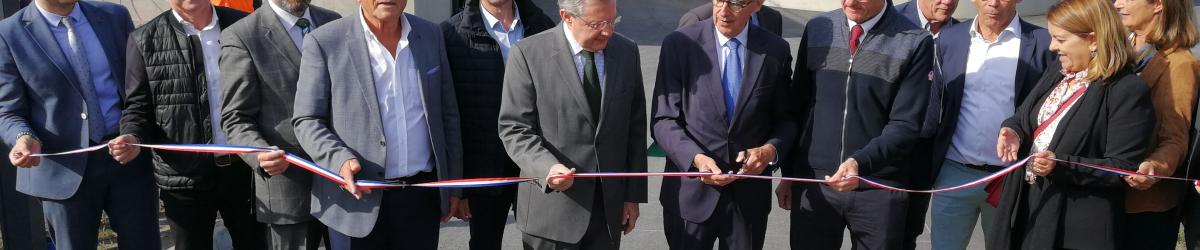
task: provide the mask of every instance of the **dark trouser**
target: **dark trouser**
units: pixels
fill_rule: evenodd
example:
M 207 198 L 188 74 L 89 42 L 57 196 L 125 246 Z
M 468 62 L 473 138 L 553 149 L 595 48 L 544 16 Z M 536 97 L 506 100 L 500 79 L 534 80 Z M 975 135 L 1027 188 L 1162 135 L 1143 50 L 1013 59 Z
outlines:
M 588 228 L 580 241 L 576 243 L 561 242 L 543 238 L 528 234 L 523 234 L 522 240 L 524 249 L 529 250 L 600 250 L 619 249 L 620 238 L 614 239 L 611 237 L 604 212 L 603 197 L 603 192 L 599 184 L 597 184 L 590 218 L 588 224 Z
M 923 233 L 925 228 L 926 214 L 929 210 L 930 202 L 932 196 L 928 194 L 914 193 L 909 195 L 909 204 L 906 219 L 904 237 L 902 243 L 902 249 L 909 250 L 916 250 L 916 239 Z
M 111 227 L 118 234 L 118 243 L 122 249 L 161 249 L 157 219 L 158 204 L 155 195 L 156 188 L 153 182 L 152 170 L 145 168 L 126 167 L 114 161 L 106 150 L 88 153 L 88 165 L 83 174 L 82 182 L 74 195 L 66 200 L 40 199 L 46 219 L 53 229 L 55 237 L 55 246 L 59 249 L 95 249 L 98 241 L 98 232 L 102 212 L 108 215 Z M 147 155 L 134 160 L 144 162 L 143 166 L 149 167 Z
M 724 250 L 735 249 L 762 249 L 764 245 L 768 212 L 757 213 L 749 211 L 743 211 L 741 206 L 735 203 L 732 196 L 738 194 L 730 192 L 724 192 L 718 201 L 713 213 L 706 222 L 698 223 L 689 221 L 676 214 L 664 214 L 664 231 L 670 249 L 712 249 L 715 242 L 719 239 L 718 249 Z
M 316 250 L 321 246 L 321 240 L 328 237 L 327 229 L 323 224 L 315 220 L 292 224 L 265 224 L 266 241 L 268 249 L 289 250 L 299 249 Z
M 160 193 L 167 219 L 174 233 L 176 250 L 201 249 L 205 250 L 213 249 L 213 230 L 218 212 L 231 237 L 235 249 L 263 249 L 265 246 L 261 240 L 262 225 L 258 222 L 252 213 L 252 187 L 249 167 L 239 160 L 234 160 L 232 165 L 225 167 L 217 167 L 212 177 L 215 181 L 214 189 L 208 190 L 165 190 Z
M 793 183 L 790 242 L 792 249 L 840 249 L 843 238 L 843 230 L 849 228 L 854 249 L 900 249 L 904 235 L 908 204 L 908 194 L 904 193 L 877 189 L 870 189 L 845 192 L 837 192 L 822 184 L 804 183 Z
M 372 231 L 364 238 L 351 237 L 331 229 L 330 232 L 333 249 L 343 250 L 410 249 L 434 250 L 438 248 L 439 239 L 440 219 L 442 215 L 440 194 L 438 188 L 426 188 L 416 187 L 381 190 L 377 190 L 373 192 L 384 192 L 380 204 L 378 217 Z M 417 180 L 413 182 L 420 182 L 436 180 L 436 174 L 428 173 L 423 173 L 415 176 Z
M 470 221 L 470 237 L 469 244 L 471 250 L 482 250 L 501 249 L 504 231 L 513 204 L 516 198 L 516 185 L 496 187 L 487 188 L 494 192 L 472 196 L 468 203 L 471 214 Z
M 1175 249 L 1177 241 L 1179 226 L 1179 217 L 1178 208 L 1162 212 L 1126 213 L 1125 226 L 1122 231 L 1127 232 L 1122 236 L 1121 249 L 1142 250 Z

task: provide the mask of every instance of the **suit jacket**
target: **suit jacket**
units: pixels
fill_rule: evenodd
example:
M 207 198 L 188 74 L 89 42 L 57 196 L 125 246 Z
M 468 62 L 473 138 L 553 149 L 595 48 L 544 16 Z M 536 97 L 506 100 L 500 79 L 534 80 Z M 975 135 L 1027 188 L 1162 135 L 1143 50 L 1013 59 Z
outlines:
M 462 118 L 464 154 L 472 156 L 464 159 L 464 174 L 465 178 L 516 176 L 520 171 L 507 155 L 496 131 L 505 65 L 505 60 L 495 39 L 487 32 L 479 0 L 470 0 L 464 5 L 465 9 L 441 24 L 446 43 L 447 54 L 451 65 Z M 540 8 L 531 1 L 525 0 L 515 0 L 520 21 L 516 24 L 523 26 L 525 38 L 552 28 L 556 25 Z M 463 190 L 466 197 L 479 195 L 495 196 L 500 194 L 504 188 L 476 188 Z
M 1148 155 L 1145 161 L 1151 163 L 1157 175 L 1176 175 L 1184 165 L 1180 165 L 1187 153 L 1189 129 L 1194 118 L 1192 109 L 1196 99 L 1196 85 L 1200 64 L 1192 53 L 1186 49 L 1165 49 L 1153 56 L 1139 75 L 1151 88 L 1152 101 L 1154 102 L 1158 123 L 1148 148 Z M 1164 212 L 1176 207 L 1180 201 L 1181 195 L 1193 189 L 1185 183 L 1173 181 L 1155 183 L 1149 190 L 1142 191 L 1128 189 L 1129 194 L 1126 203 L 1126 213 L 1155 212 Z
M 714 24 L 709 21 L 687 26 L 669 34 L 664 40 L 654 93 L 653 126 L 654 139 L 667 154 L 666 172 L 692 172 L 699 171 L 692 165 L 695 154 L 703 154 L 714 159 L 723 172 L 739 170 L 742 166 L 734 162 L 738 152 L 768 144 L 774 145 L 779 156 L 789 152 L 798 129 L 789 108 L 789 86 L 791 82 L 791 62 L 790 47 L 786 41 L 758 26 L 749 26 L 743 75 L 732 121 L 727 121 L 721 70 Z M 660 198 L 666 213 L 675 214 L 695 223 L 707 222 L 722 195 L 732 192 L 734 201 L 748 213 L 770 213 L 770 181 L 740 180 L 723 187 L 704 184 L 697 178 L 664 178 Z
M 900 13 L 907 19 L 917 26 L 923 28 L 923 25 L 921 21 L 919 16 L 920 14 L 918 8 L 914 3 L 918 0 L 914 0 L 898 5 L 894 5 L 894 10 Z M 960 23 L 958 19 L 951 18 L 946 24 L 944 24 L 939 32 L 939 37 L 946 28 L 954 25 Z M 972 23 L 968 21 L 967 23 Z
M 222 126 L 229 144 L 265 147 L 271 146 L 306 157 L 297 141 L 291 121 L 301 57 L 300 48 L 296 48 L 286 28 L 281 23 L 272 8 L 261 8 L 223 31 L 221 39 L 222 46 L 220 64 L 222 75 Z M 270 176 L 260 168 L 255 154 L 240 155 L 244 162 L 254 169 L 255 201 L 255 214 L 260 222 L 278 224 L 290 224 L 312 220 L 309 212 L 312 175 L 303 169 L 291 167 L 278 176 Z M 310 5 L 308 9 L 314 29 L 342 17 L 333 11 Z
M 757 25 L 778 36 L 782 36 L 782 17 L 779 11 L 764 5 L 756 14 L 759 21 Z M 687 12 L 680 18 L 678 28 L 682 28 L 703 20 L 711 19 L 713 14 L 713 3 L 707 3 L 696 7 Z
M 934 131 L 932 150 L 928 164 L 919 164 L 931 168 L 922 175 L 914 175 L 928 178 L 926 182 L 918 184 L 919 188 L 929 188 L 937 177 L 951 143 L 952 137 L 956 131 L 964 94 L 967 61 L 969 56 L 971 39 L 970 31 L 973 21 L 968 20 L 961 25 L 950 26 L 942 30 L 937 41 L 938 53 L 937 58 L 940 59 L 941 70 L 934 69 L 934 81 L 931 87 L 933 94 L 924 127 Z M 1057 54 L 1049 51 L 1049 33 L 1043 28 L 1020 20 L 1021 29 L 1018 62 L 1013 84 L 1014 90 L 1014 110 L 1022 103 L 1042 75 L 1048 65 L 1057 60 Z
M 91 140 L 87 117 L 103 117 L 96 108 L 100 106 L 92 89 L 81 86 L 64 52 L 60 48 L 48 24 L 35 6 L 29 5 L 0 22 L 0 83 L 0 129 L 4 142 L 10 146 L 15 144 L 20 133 L 29 132 L 42 142 L 42 152 L 60 152 L 105 143 Z M 86 154 L 44 157 L 38 167 L 17 169 L 17 190 L 33 196 L 49 199 L 65 199 L 71 197 L 78 188 L 88 164 Z M 122 99 L 124 94 L 120 84 L 124 82 L 125 62 L 125 41 L 133 26 L 127 9 L 119 5 L 104 2 L 80 1 L 78 6 L 88 19 L 107 55 L 113 78 Z M 140 157 L 136 161 L 129 163 L 127 167 L 143 169 L 147 179 L 152 177 L 148 157 Z
M 328 23 L 305 37 L 296 94 L 293 123 L 297 140 L 315 162 L 338 174 L 344 162 L 357 158 L 362 170 L 355 176 L 358 180 L 384 180 L 385 144 L 384 129 L 396 124 L 382 124 L 365 35 L 360 23 L 362 17 L 340 19 Z M 413 58 L 420 76 L 424 108 L 430 134 L 436 172 L 439 180 L 461 179 L 462 175 L 462 156 L 457 103 L 441 34 L 437 25 L 406 13 L 412 29 L 409 38 Z M 383 191 L 364 195 L 360 201 L 333 182 L 314 175 L 311 214 L 332 229 L 353 237 L 363 237 L 370 233 L 380 212 L 379 207 Z M 448 198 L 460 196 L 460 189 L 441 189 L 442 209 L 448 211 Z
M 1126 185 L 1120 176 L 1100 170 L 1058 163 L 1047 178 L 1040 178 L 1036 184 L 1030 185 L 1024 180 L 1024 167 L 1003 178 L 1003 193 L 997 210 L 996 221 L 989 233 L 988 249 L 1115 249 L 1118 245 L 1121 232 Z M 1093 82 L 1073 107 L 1065 113 L 1048 147 L 1059 159 L 1135 171 L 1145 156 L 1146 148 L 1156 123 L 1148 85 L 1128 70 L 1124 70 L 1107 79 Z M 1018 134 L 1021 144 L 1020 156 L 1029 156 L 1034 131 L 1039 125 L 1036 118 L 1046 97 L 1063 78 L 1060 65 L 1054 62 L 1012 117 L 1003 122 L 1003 127 L 1012 129 Z
M 605 63 L 604 67 L 605 77 L 600 117 L 592 117 L 563 28 L 561 25 L 525 39 L 511 50 L 505 72 L 499 123 L 499 135 L 509 155 L 520 168 L 522 177 L 545 178 L 553 164 L 562 164 L 581 173 L 610 172 L 645 172 L 647 164 L 646 145 L 646 112 L 639 51 L 632 41 L 618 34 L 611 37 L 604 52 Z M 586 221 L 594 211 L 595 189 L 601 187 L 604 212 L 610 235 L 618 240 L 624 202 L 646 203 L 646 180 L 641 178 L 617 178 L 613 179 L 575 179 L 572 187 L 566 191 L 550 193 L 550 189 L 528 182 L 519 185 L 516 212 L 518 228 L 528 234 L 560 242 L 575 243 L 583 237 L 588 227 Z

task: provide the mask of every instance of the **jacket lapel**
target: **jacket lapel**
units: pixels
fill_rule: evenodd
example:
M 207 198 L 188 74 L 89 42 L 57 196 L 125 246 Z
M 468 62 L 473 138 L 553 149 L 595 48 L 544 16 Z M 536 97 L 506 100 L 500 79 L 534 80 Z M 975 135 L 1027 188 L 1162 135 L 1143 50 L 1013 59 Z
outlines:
M 24 9 L 24 15 L 22 18 L 24 22 L 24 27 L 27 33 L 34 39 L 50 61 L 62 74 L 68 81 L 70 86 L 80 92 L 81 95 L 87 95 L 79 88 L 79 81 L 65 56 L 64 51 L 61 50 L 56 39 L 50 30 L 49 24 L 44 20 L 39 11 L 31 6 Z
M 717 44 L 714 24 L 710 23 L 701 32 L 699 37 L 701 46 L 711 66 L 710 74 L 698 77 L 695 85 L 698 92 L 705 93 L 709 96 L 702 98 L 707 100 L 700 100 L 700 102 L 709 104 L 711 112 L 719 114 L 721 118 L 728 117 L 725 100 L 723 95 L 724 91 L 722 80 L 722 73 L 719 61 L 719 44 Z M 725 128 L 729 128 L 731 123 L 725 119 L 721 119 Z
M 436 93 L 435 88 L 432 87 L 434 83 L 429 79 L 432 74 L 438 74 L 440 70 L 449 70 L 447 69 L 440 69 L 440 57 L 431 53 L 436 53 L 436 45 L 422 35 L 425 32 L 417 32 L 415 26 L 411 25 L 412 29 L 409 34 L 409 43 L 408 48 L 416 69 L 420 82 L 418 83 L 422 94 L 422 103 L 427 116 L 429 115 L 430 106 L 427 100 L 431 100 Z M 414 17 L 409 17 L 408 21 L 416 18 Z
M 600 113 L 600 118 L 598 118 L 598 126 L 596 130 L 597 135 L 607 119 L 605 119 L 612 110 L 609 105 L 613 103 L 619 92 L 621 87 L 624 72 L 620 71 L 620 66 L 624 61 L 632 56 L 623 54 L 624 50 L 615 47 L 612 39 L 610 39 L 604 51 L 604 57 L 605 61 L 604 70 L 604 85 L 602 85 L 603 91 Z
M 1025 31 L 1033 29 L 1024 26 L 1022 21 L 1022 31 L 1020 43 L 1020 50 L 1018 60 L 1018 66 L 1015 74 L 1014 95 L 1021 95 L 1022 91 L 1021 90 L 1025 88 L 1026 81 L 1023 79 L 1029 79 L 1026 74 L 1029 74 L 1029 67 L 1033 67 L 1032 60 L 1038 60 L 1032 57 L 1034 52 L 1035 52 L 1037 44 L 1035 43 L 1037 39 L 1031 35 L 1033 34 Z M 1014 102 L 1015 105 L 1020 105 L 1020 102 Z M 1015 101 L 1020 98 L 1014 98 Z
M 364 101 L 370 114 L 381 117 L 383 113 L 380 113 L 372 68 L 367 47 L 367 43 L 372 42 L 366 40 L 366 34 L 363 28 L 360 24 L 361 20 L 356 20 L 350 25 L 350 30 L 348 39 L 352 39 L 351 45 L 346 47 L 349 51 L 353 72 L 357 77 L 355 81 L 363 94 Z M 382 123 L 376 125 L 380 132 L 385 131 Z M 349 17 L 352 18 L 363 18 L 361 17 Z
M 576 68 L 573 56 L 574 56 L 566 37 L 562 23 L 554 28 L 551 34 L 557 40 L 553 46 L 556 53 L 553 60 L 553 66 L 567 89 L 574 98 L 576 105 L 582 110 L 588 110 L 589 106 L 582 85 L 581 77 Z M 582 112 L 584 117 L 586 117 L 591 124 L 597 124 L 598 118 L 594 117 L 588 112 Z
M 296 68 L 299 66 L 301 51 L 294 46 L 287 46 L 295 44 L 284 26 L 279 20 L 277 15 L 269 8 L 260 8 L 261 14 L 256 15 L 258 19 L 259 24 L 266 30 L 265 37 L 270 40 L 277 52 L 282 55 L 286 62 L 291 64 L 290 68 Z

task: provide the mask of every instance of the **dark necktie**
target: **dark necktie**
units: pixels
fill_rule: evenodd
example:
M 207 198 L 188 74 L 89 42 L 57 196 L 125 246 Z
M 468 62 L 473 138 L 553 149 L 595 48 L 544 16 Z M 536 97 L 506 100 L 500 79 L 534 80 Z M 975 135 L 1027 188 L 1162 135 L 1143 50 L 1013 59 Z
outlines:
M 301 18 L 296 21 L 295 25 L 301 29 L 302 35 L 302 36 L 306 35 L 311 31 L 310 26 L 311 26 L 311 22 L 306 18 Z
M 594 52 L 582 51 L 583 55 L 585 59 L 584 72 L 583 87 L 592 116 L 597 123 L 600 119 L 600 114 L 602 93 L 600 88 L 599 75 L 595 63 L 595 57 Z

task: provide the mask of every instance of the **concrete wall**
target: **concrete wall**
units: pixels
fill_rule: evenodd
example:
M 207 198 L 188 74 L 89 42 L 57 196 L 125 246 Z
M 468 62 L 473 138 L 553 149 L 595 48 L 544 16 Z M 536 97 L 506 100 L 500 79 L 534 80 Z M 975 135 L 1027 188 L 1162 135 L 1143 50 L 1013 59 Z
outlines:
M 816 11 L 828 11 L 840 8 L 840 0 L 766 0 L 768 5 L 777 7 Z M 1018 12 L 1023 16 L 1044 14 L 1051 4 L 1058 2 L 1055 0 L 1025 0 L 1018 5 Z M 974 16 L 976 12 L 974 6 L 970 0 L 960 0 L 959 8 L 954 13 L 957 18 L 970 18 Z M 893 0 L 897 4 L 910 1 L 908 0 Z

